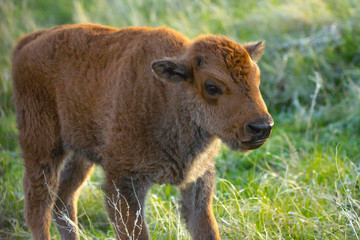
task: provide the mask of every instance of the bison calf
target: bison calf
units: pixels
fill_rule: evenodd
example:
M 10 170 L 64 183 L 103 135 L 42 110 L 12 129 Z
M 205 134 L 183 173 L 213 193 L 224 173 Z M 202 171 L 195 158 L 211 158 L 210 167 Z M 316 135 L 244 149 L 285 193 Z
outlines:
M 14 48 L 12 75 L 20 143 L 25 163 L 23 183 L 25 194 L 25 219 L 35 239 L 50 239 L 49 230 L 53 208 L 57 225 L 63 239 L 78 239 L 76 203 L 79 189 L 93 168 L 94 164 L 100 164 L 105 170 L 105 192 L 108 199 L 108 213 L 114 224 L 118 239 L 150 239 L 144 219 L 144 205 L 147 192 L 153 184 L 172 184 L 178 186 L 182 194 L 182 214 L 193 239 L 220 239 L 218 228 L 212 211 L 212 198 L 215 172 L 213 158 L 218 152 L 220 139 L 234 150 L 250 150 L 260 147 L 269 137 L 273 123 L 259 90 L 260 71 L 256 63 L 263 53 L 264 46 L 263 42 L 240 45 L 223 36 L 207 35 L 191 40 L 175 31 L 164 27 L 160 28 L 131 27 L 119 29 L 90 24 L 62 26 L 29 34 L 22 38 Z M 74 223 L 74 227 L 69 228 L 70 220 Z

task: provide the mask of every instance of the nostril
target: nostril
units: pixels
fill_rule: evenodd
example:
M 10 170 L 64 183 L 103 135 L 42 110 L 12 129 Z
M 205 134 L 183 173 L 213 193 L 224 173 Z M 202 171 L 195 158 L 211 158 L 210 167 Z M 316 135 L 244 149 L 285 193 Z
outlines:
M 261 138 L 268 137 L 270 134 L 273 124 L 260 124 L 252 122 L 253 123 L 248 123 L 246 126 L 246 130 L 252 135 L 254 136 L 252 137 Z
M 256 134 L 261 133 L 262 129 L 262 127 L 263 126 L 259 125 L 252 124 L 251 123 L 247 125 L 247 127 L 250 133 Z

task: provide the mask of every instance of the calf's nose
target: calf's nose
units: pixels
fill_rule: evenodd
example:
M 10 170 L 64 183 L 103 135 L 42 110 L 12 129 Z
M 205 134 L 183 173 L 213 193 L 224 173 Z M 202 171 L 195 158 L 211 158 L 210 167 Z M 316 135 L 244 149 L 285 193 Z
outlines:
M 270 134 L 274 123 L 272 119 L 271 120 L 271 121 L 267 119 L 259 119 L 261 120 L 257 120 L 247 123 L 245 127 L 246 131 L 250 134 L 252 139 L 260 139 L 269 137 Z

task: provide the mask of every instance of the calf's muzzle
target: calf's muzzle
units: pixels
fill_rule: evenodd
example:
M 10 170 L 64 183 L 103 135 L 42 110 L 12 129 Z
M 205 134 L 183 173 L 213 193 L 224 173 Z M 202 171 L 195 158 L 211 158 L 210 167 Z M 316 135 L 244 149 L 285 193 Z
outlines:
M 274 123 L 273 119 L 269 116 L 263 118 L 259 118 L 253 121 L 249 122 L 245 125 L 245 130 L 249 135 L 252 139 L 248 142 L 250 143 L 256 143 L 265 142 L 268 137 L 270 136 L 272 128 L 274 124 Z

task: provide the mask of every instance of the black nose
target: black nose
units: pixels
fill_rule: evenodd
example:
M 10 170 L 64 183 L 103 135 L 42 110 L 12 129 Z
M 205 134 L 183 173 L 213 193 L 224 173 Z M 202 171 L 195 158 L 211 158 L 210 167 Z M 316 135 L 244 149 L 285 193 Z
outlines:
M 261 139 L 269 137 L 272 128 L 274 123 L 273 122 L 273 121 L 256 120 L 252 122 L 251 122 L 246 125 L 246 129 L 249 134 L 251 135 L 252 139 Z

